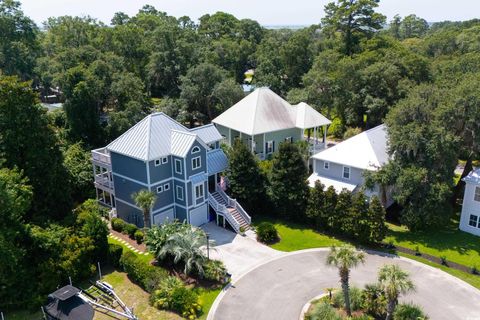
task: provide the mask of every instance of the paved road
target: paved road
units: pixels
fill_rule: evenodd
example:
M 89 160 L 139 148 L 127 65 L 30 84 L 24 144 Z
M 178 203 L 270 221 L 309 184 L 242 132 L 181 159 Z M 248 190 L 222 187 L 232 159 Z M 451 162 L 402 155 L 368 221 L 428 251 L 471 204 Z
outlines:
M 246 274 L 237 281 L 226 291 L 224 296 L 219 296 L 218 307 L 213 309 L 208 319 L 226 320 L 297 320 L 304 304 L 315 296 L 322 293 L 326 287 L 339 287 L 337 270 L 325 265 L 327 250 L 317 249 L 295 253 L 280 257 L 261 266 Z M 351 283 L 357 286 L 361 286 L 375 281 L 378 268 L 387 263 L 396 263 L 403 269 L 409 272 L 416 287 L 416 292 L 402 298 L 401 301 L 412 301 L 422 306 L 432 320 L 451 320 L 455 319 L 468 320 L 480 320 L 480 291 L 461 281 L 439 270 L 408 259 L 385 257 L 368 253 L 365 265 L 353 270 L 351 276 Z

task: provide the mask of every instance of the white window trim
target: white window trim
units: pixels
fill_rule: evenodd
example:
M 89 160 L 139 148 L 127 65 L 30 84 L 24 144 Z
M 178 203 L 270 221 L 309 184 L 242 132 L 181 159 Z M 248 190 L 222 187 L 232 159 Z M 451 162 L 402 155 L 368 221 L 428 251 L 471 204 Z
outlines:
M 473 227 L 480 228 L 479 221 L 479 216 L 474 214 L 470 214 L 468 218 L 468 225 L 469 227 Z M 476 216 L 476 220 L 475 225 L 472 226 L 470 223 L 472 216 Z
M 274 152 L 273 147 L 273 140 L 269 140 L 271 141 L 267 141 L 267 148 L 266 153 L 268 154 L 272 154 Z M 269 150 L 270 148 L 270 152 Z
M 476 186 L 474 190 L 474 201 L 479 202 L 480 202 L 480 187 L 478 186 Z M 478 194 L 478 199 L 477 197 Z
M 157 194 L 164 192 L 163 191 L 163 186 L 161 185 L 156 187 Z
M 168 163 L 168 157 L 162 157 L 162 162 L 161 160 L 162 164 L 164 164 Z
M 161 159 L 156 159 L 154 162 L 155 167 L 162 165 L 161 164 Z
M 201 158 L 199 155 L 198 157 L 192 158 L 191 162 L 192 166 L 192 170 L 197 170 L 195 169 L 201 168 Z M 197 158 L 198 160 L 198 164 L 200 164 L 196 167 L 195 168 L 194 163 Z
M 184 188 L 181 186 L 176 186 L 176 198 L 181 201 L 184 201 Z
M 163 186 L 163 190 L 166 191 L 170 190 L 170 183 L 165 183 Z
M 330 166 L 330 162 L 326 161 L 324 161 L 323 165 L 323 169 L 325 170 L 329 170 Z
M 293 138 L 290 136 L 285 138 L 285 142 L 287 142 L 287 141 L 291 143 L 292 141 L 293 143 Z
M 350 180 L 351 176 L 351 168 L 347 166 L 343 166 L 342 171 L 342 177 L 343 179 L 347 179 Z M 348 168 L 348 178 L 346 177 L 345 176 L 345 168 Z
M 200 147 L 196 146 L 194 146 L 191 151 L 192 154 L 199 153 L 201 151 Z
M 194 188 L 195 200 L 197 200 L 201 198 L 204 198 L 205 196 L 205 190 L 204 190 L 205 188 L 203 182 L 201 183 L 197 183 L 199 184 L 194 185 Z M 200 187 L 201 186 L 202 191 L 202 195 L 200 196 L 197 195 L 197 187 Z
M 182 174 L 182 161 L 179 159 L 175 159 L 174 167 L 175 171 L 175 173 L 180 174 Z M 178 172 L 177 167 L 177 163 L 181 164 L 180 165 L 180 169 Z

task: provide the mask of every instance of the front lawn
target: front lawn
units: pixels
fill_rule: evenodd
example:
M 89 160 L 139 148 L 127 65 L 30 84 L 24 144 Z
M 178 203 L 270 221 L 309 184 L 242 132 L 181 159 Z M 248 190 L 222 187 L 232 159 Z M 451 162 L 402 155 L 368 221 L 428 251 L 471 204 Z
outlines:
M 277 250 L 289 252 L 298 250 L 322 247 L 329 247 L 333 245 L 339 245 L 343 243 L 342 241 L 333 237 L 325 235 L 303 225 L 274 218 L 259 217 L 254 220 L 255 225 L 265 221 L 273 223 L 279 234 L 280 239 L 281 240 L 269 246 Z
M 475 265 L 480 269 L 480 242 L 479 237 L 463 232 L 458 229 L 458 220 L 452 219 L 448 225 L 441 229 L 432 230 L 420 232 L 412 232 L 402 226 L 389 224 L 389 230 L 388 235 L 384 242 L 388 243 L 393 241 L 393 244 L 413 250 L 418 246 L 420 253 L 426 253 L 437 257 L 446 256 L 447 261 L 455 262 L 466 266 L 471 267 Z

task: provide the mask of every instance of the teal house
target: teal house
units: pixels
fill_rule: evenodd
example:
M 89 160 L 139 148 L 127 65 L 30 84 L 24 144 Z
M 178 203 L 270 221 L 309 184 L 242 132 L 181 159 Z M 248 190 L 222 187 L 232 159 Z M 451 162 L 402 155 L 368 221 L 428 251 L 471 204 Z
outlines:
M 151 210 L 151 224 L 159 225 L 169 218 L 170 222 L 175 219 L 199 226 L 213 220 L 220 224 L 229 225 L 238 232 L 241 226 L 247 229 L 251 222 L 250 217 L 237 202 L 226 195 L 220 186 L 220 176 L 227 166 L 227 157 L 220 148 L 221 135 L 212 124 L 191 129 L 187 128 L 163 113 L 152 113 L 105 147 L 91 151 L 94 174 L 94 180 L 98 202 L 112 209 L 112 213 L 130 223 L 143 227 L 143 213 L 132 198 L 132 194 L 142 189 L 146 189 L 156 193 L 157 199 Z
M 285 141 L 293 142 L 303 140 L 308 140 L 310 148 L 310 153 L 314 154 L 326 148 L 326 140 L 327 128 L 331 121 L 304 102 L 297 105 L 292 105 L 283 99 L 268 88 L 258 88 L 240 101 L 221 114 L 212 121 L 220 133 L 225 144 L 232 145 L 236 138 L 243 142 L 261 159 L 267 158 L 278 150 L 279 144 Z

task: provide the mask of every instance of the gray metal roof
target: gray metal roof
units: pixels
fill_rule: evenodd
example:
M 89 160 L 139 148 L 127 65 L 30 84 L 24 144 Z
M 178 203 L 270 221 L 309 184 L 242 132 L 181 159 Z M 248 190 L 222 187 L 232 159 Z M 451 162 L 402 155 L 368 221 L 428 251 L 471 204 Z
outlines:
M 149 161 L 172 154 L 173 151 L 175 155 L 184 155 L 186 146 L 196 139 L 203 145 L 208 148 L 201 138 L 196 134 L 162 112 L 158 112 L 149 115 L 136 124 L 119 137 L 112 142 L 106 147 L 109 152 L 114 152 L 144 161 Z
M 479 169 L 473 170 L 463 179 L 466 182 L 474 184 L 480 184 L 480 167 Z
M 210 124 L 191 129 L 191 133 L 192 132 L 196 134 L 207 144 L 209 144 L 222 140 L 222 136 L 221 135 L 218 131 L 213 124 Z
M 207 171 L 209 175 L 217 173 L 224 171 L 227 167 L 228 165 L 228 161 L 226 156 L 222 149 L 217 149 L 208 153 L 207 154 Z

